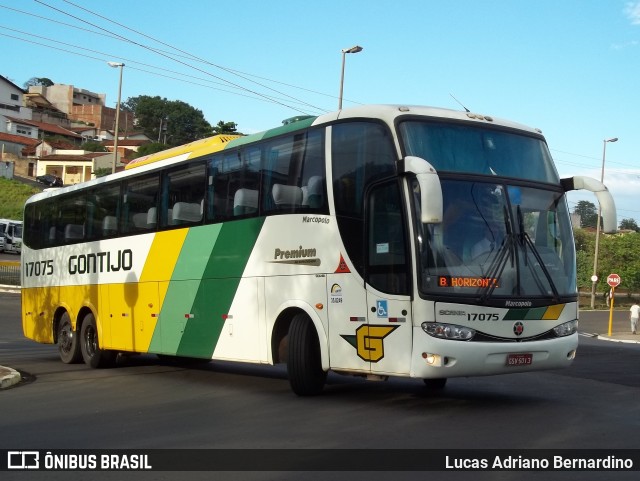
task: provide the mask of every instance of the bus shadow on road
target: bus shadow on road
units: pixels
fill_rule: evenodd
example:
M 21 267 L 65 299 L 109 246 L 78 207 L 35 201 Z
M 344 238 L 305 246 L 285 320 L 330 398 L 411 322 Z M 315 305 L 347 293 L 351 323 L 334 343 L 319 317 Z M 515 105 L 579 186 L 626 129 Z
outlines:
M 434 407 L 440 405 L 444 408 L 456 404 L 484 409 L 489 406 L 493 408 L 521 408 L 549 401 L 543 394 L 533 393 L 528 389 L 524 394 L 518 383 L 506 383 L 503 376 L 494 376 L 474 379 L 464 378 L 450 379 L 444 389 L 428 389 L 420 379 L 392 378 L 386 381 L 368 381 L 362 377 L 343 375 L 330 372 L 324 389 L 320 395 L 303 399 L 311 399 L 352 401 L 364 406 L 372 402 L 379 406 L 403 404 L 404 409 Z M 221 386 L 232 384 L 234 388 L 246 388 L 247 392 L 259 389 L 262 393 L 272 391 L 280 395 L 289 390 L 286 364 L 266 365 L 179 358 L 150 355 L 120 356 L 118 364 L 121 368 L 139 366 L 161 366 L 173 368 L 182 373 L 193 373 L 189 378 L 190 382 L 209 383 L 213 386 Z M 274 387 L 274 380 L 279 384 Z

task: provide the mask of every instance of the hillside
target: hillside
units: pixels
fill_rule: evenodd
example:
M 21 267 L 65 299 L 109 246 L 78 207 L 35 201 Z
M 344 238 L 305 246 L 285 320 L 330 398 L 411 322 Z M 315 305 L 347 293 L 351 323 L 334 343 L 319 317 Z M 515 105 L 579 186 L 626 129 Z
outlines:
M 43 190 L 14 180 L 9 180 L 4 178 L 0 178 L 0 218 L 18 220 L 22 220 L 23 216 L 23 210 L 25 202 L 30 196 Z

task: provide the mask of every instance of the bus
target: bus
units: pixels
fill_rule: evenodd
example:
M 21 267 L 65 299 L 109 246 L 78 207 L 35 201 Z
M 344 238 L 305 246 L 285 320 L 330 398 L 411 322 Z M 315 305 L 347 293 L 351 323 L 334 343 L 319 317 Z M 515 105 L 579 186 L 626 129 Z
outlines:
M 214 137 L 149 156 L 118 173 L 31 197 L 25 205 L 22 274 L 22 323 L 25 336 L 38 342 L 56 344 L 63 363 L 84 362 L 92 367 L 113 366 L 119 354 L 135 353 L 276 365 L 285 362 L 291 389 L 301 397 L 322 392 L 329 371 L 379 380 L 397 376 L 422 379 L 428 388 L 443 388 L 449 378 L 554 369 L 569 366 L 576 357 L 578 316 L 575 246 L 565 192 L 576 189 L 593 191 L 601 204 L 605 232 L 616 230 L 615 206 L 608 190 L 600 181 L 581 176 L 560 179 L 541 131 L 483 114 L 417 106 L 368 105 L 286 122 L 280 127 L 247 136 Z
M 4 219 L 0 219 L 0 235 L 3 239 L 0 243 L 0 252 L 5 251 L 3 252 L 21 254 L 22 236 L 22 221 Z

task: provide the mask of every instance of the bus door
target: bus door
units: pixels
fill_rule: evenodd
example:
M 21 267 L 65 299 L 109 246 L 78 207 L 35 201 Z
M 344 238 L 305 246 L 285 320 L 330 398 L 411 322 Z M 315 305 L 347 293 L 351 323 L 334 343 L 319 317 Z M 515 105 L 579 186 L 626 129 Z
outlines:
M 367 293 L 367 303 L 369 307 L 367 329 L 363 340 L 372 373 L 377 374 L 409 374 L 411 359 L 412 340 L 411 303 L 408 297 L 394 296 L 378 292 L 368 286 Z
M 368 332 L 365 337 L 364 344 L 369 358 L 371 373 L 408 374 L 411 366 L 412 329 L 409 264 L 409 257 L 407 253 L 407 230 L 398 181 L 394 179 L 374 186 L 367 194 L 365 263 L 367 315 Z
M 364 269 L 365 283 L 360 275 L 349 271 L 354 268 L 346 265 L 337 269 L 336 273 L 328 275 L 330 331 L 330 363 L 332 369 L 337 370 L 341 368 L 369 373 L 405 374 L 409 372 L 412 344 L 411 299 L 408 294 L 410 282 L 408 264 L 405 229 L 397 181 L 381 184 L 369 192 L 365 226 Z
M 368 334 L 366 291 L 361 276 L 352 272 L 345 260 L 341 257 L 336 272 L 327 275 L 328 303 L 329 329 L 329 343 L 330 367 L 335 370 L 343 369 L 365 373 L 370 373 L 370 365 L 368 348 L 365 344 L 365 338 Z

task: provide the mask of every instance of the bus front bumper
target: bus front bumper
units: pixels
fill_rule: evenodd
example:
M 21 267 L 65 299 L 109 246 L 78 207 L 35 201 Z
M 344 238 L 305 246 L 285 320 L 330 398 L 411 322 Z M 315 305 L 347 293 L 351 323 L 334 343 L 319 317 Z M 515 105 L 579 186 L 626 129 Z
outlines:
M 419 327 L 414 327 L 413 354 L 411 372 L 411 377 L 426 379 L 503 374 L 563 368 L 570 366 L 575 357 L 578 344 L 578 333 L 560 338 L 526 342 L 477 342 L 439 339 L 429 336 Z

